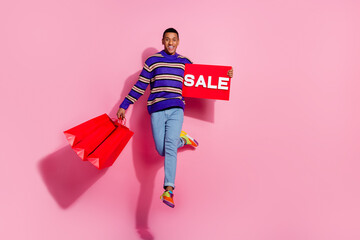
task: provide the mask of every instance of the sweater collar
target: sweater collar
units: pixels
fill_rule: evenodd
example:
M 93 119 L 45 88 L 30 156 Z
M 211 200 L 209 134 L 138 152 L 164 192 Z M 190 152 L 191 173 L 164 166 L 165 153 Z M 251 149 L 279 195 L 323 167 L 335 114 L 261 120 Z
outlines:
M 167 58 L 172 59 L 176 59 L 177 58 L 179 54 L 177 53 L 173 54 L 175 55 L 171 55 L 167 54 L 163 49 L 160 53 L 161 55 Z

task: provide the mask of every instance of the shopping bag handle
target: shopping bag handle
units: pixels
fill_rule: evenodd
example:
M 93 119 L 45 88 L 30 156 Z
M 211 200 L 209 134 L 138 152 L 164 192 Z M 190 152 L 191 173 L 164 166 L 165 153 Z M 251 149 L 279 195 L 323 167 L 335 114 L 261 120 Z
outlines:
M 112 119 L 115 124 L 126 126 L 126 118 L 125 117 L 122 119 L 118 118 L 116 119 Z

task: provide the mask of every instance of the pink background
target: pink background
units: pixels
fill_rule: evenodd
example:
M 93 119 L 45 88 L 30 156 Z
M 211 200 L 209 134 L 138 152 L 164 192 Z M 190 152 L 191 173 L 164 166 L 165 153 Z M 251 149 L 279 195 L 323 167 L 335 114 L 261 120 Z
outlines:
M 359 145 L 360 126 L 359 96 L 360 62 L 360 3 L 354 0 L 302 1 L 248 1 L 236 0 L 178 1 L 52 0 L 21 0 L 0 2 L 0 63 L 1 119 L 0 230 L 0 239 L 107 239 L 188 239 L 305 240 L 360 239 Z M 176 207 L 172 210 L 161 203 L 159 197 L 163 180 L 163 164 L 153 148 L 145 96 L 127 112 L 128 126 L 136 133 L 111 169 L 100 171 L 77 158 L 67 144 L 62 131 L 103 113 L 114 115 L 120 102 L 135 82 L 146 57 L 162 49 L 161 34 L 168 27 L 176 27 L 180 34 L 179 52 L 196 63 L 234 66 L 230 101 L 198 100 L 189 99 L 183 128 L 200 141 L 198 150 L 184 149 L 179 154 L 175 199 Z

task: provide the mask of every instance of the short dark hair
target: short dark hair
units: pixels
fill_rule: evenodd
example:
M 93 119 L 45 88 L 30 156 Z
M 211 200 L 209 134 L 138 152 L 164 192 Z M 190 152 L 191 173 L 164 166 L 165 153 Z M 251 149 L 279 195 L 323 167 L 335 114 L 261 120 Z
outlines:
M 164 38 L 166 33 L 170 32 L 175 33 L 176 33 L 179 40 L 179 35 L 176 29 L 172 28 L 169 28 L 165 30 L 163 34 L 163 40 Z

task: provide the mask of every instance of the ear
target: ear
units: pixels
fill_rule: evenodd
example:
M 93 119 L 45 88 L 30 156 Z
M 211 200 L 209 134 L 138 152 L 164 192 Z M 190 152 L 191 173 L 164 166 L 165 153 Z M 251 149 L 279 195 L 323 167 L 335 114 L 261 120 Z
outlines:
M 164 43 L 164 37 L 162 40 L 162 45 L 166 45 Z

